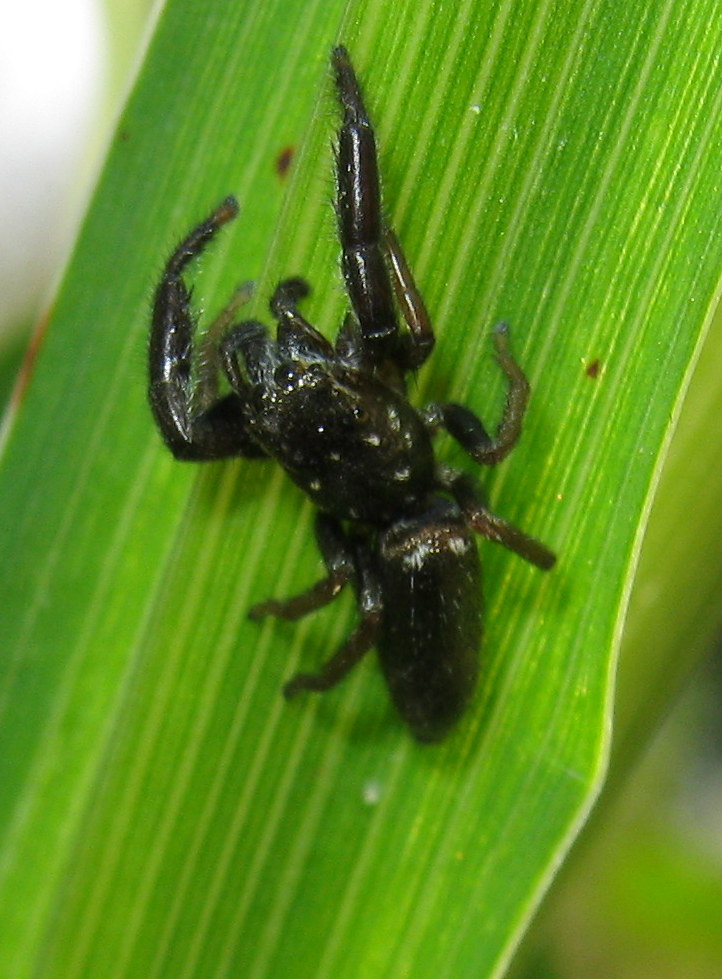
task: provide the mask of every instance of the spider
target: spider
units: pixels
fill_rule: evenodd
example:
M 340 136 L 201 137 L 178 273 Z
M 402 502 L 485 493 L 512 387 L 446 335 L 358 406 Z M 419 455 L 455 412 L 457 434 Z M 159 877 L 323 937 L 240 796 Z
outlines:
M 178 460 L 206 461 L 235 456 L 275 459 L 316 505 L 315 533 L 327 575 L 301 595 L 257 604 L 248 615 L 296 620 L 333 601 L 347 584 L 355 590 L 360 621 L 349 637 L 316 672 L 295 674 L 282 688 L 289 698 L 303 691 L 326 691 L 337 685 L 374 645 L 395 707 L 419 742 L 443 740 L 467 708 L 477 682 L 482 626 L 480 568 L 474 533 L 500 543 L 540 569 L 550 569 L 556 560 L 550 550 L 486 508 L 470 475 L 436 462 L 432 438 L 444 428 L 478 464 L 495 465 L 517 444 L 530 391 L 525 375 L 510 352 L 507 326 L 499 325 L 493 334 L 499 364 L 508 381 L 507 399 L 494 438 L 472 411 L 456 403 L 436 403 L 418 411 L 407 401 L 405 376 L 425 363 L 434 346 L 433 328 L 397 237 L 383 219 L 375 136 L 347 50 L 340 46 L 332 50 L 331 61 L 343 119 L 338 135 L 336 204 L 343 276 L 351 305 L 334 345 L 305 320 L 298 305 L 309 292 L 307 281 L 297 277 L 280 281 L 269 303 L 277 325 L 275 341 L 261 323 L 248 320 L 226 329 L 215 354 L 231 390 L 223 396 L 217 394 L 217 376 L 193 381 L 194 322 L 185 270 L 239 209 L 230 196 L 188 234 L 168 260 L 155 295 L 150 342 L 150 406 L 163 439 Z M 225 315 L 230 323 L 238 305 L 232 302 Z

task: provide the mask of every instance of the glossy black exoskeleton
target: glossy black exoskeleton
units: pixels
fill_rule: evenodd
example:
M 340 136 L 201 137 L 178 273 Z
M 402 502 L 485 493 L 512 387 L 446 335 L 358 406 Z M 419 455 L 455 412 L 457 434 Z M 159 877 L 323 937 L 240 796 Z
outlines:
M 167 263 L 155 299 L 150 347 L 150 402 L 160 432 L 177 459 L 210 460 L 234 456 L 273 457 L 319 508 L 315 532 L 328 575 L 305 593 L 283 601 L 267 601 L 250 610 L 254 620 L 268 615 L 293 621 L 331 602 L 348 583 L 355 589 L 361 621 L 351 635 L 317 673 L 297 674 L 283 688 L 288 697 L 304 690 L 324 691 L 336 685 L 374 644 L 394 703 L 416 738 L 424 742 L 442 740 L 466 708 L 475 687 L 482 630 L 479 562 L 474 533 L 497 541 L 540 568 L 549 569 L 556 558 L 547 548 L 489 511 L 480 501 L 472 477 L 436 462 L 431 438 L 440 428 L 449 432 L 478 464 L 496 465 L 518 441 L 529 392 L 527 380 L 510 353 L 506 326 L 499 326 L 494 335 L 499 363 L 510 384 L 497 436 L 491 438 L 479 419 L 465 407 L 447 402 L 416 410 L 406 399 L 405 375 L 425 362 L 434 345 L 433 329 L 398 240 L 382 218 L 375 138 L 348 53 L 340 46 L 331 55 L 343 117 L 337 149 L 337 210 L 343 274 L 352 307 L 333 345 L 302 317 L 297 305 L 310 289 L 302 278 L 285 279 L 276 289 L 269 305 L 278 324 L 275 342 L 262 324 L 249 320 L 228 328 L 240 302 L 236 297 L 208 335 L 224 334 L 194 379 L 194 322 L 183 272 L 224 224 L 237 215 L 236 201 L 229 197 L 182 241 Z M 218 364 L 222 367 L 231 392 L 218 396 Z M 399 329 L 398 308 L 408 329 Z

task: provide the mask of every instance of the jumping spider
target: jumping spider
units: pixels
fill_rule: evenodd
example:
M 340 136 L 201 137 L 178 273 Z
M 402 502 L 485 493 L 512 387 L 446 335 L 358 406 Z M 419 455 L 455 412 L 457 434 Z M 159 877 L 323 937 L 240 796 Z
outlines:
M 547 548 L 491 512 L 481 503 L 471 476 L 436 462 L 431 437 L 444 428 L 478 464 L 495 465 L 517 444 L 529 394 L 527 379 L 510 352 L 506 325 L 497 326 L 494 336 L 498 361 L 508 381 L 507 399 L 495 438 L 490 436 L 477 416 L 461 405 L 442 402 L 417 411 L 406 398 L 405 374 L 422 366 L 432 351 L 435 335 L 395 232 L 383 222 L 375 137 L 347 51 L 337 46 L 331 57 L 343 118 L 337 146 L 337 211 L 343 275 L 351 304 L 334 346 L 304 319 L 297 306 L 310 290 L 301 277 L 280 282 L 269 305 L 278 324 L 275 342 L 260 322 L 244 321 L 226 331 L 216 351 L 231 392 L 218 398 L 215 378 L 206 381 L 199 401 L 192 379 L 194 321 L 184 271 L 239 209 L 230 196 L 183 240 L 168 261 L 155 296 L 150 345 L 150 404 L 163 440 L 178 459 L 201 461 L 237 456 L 274 458 L 319 508 L 314 530 L 328 575 L 309 590 L 288 600 L 263 602 L 250 610 L 251 619 L 269 615 L 293 621 L 331 602 L 348 583 L 355 589 L 360 618 L 357 628 L 317 673 L 295 675 L 284 687 L 285 696 L 331 689 L 375 645 L 394 704 L 419 741 L 443 739 L 468 705 L 476 683 L 482 627 L 479 561 L 474 532 L 500 543 L 543 570 L 551 568 L 556 558 Z M 399 330 L 397 308 L 408 329 Z

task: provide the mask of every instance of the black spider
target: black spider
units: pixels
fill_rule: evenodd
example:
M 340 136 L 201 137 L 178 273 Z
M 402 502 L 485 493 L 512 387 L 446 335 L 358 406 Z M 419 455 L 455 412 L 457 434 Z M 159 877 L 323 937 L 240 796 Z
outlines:
M 476 685 L 482 628 L 480 571 L 474 532 L 498 542 L 544 570 L 552 567 L 556 558 L 546 547 L 489 511 L 480 500 L 471 476 L 436 462 L 431 437 L 441 428 L 449 432 L 479 465 L 501 462 L 518 441 L 529 392 L 528 381 L 510 353 L 506 326 L 500 325 L 494 335 L 499 363 L 509 382 L 505 408 L 495 438 L 469 409 L 449 402 L 415 410 L 406 399 L 405 374 L 419 367 L 430 354 L 435 341 L 427 313 L 394 232 L 383 222 L 374 134 L 347 51 L 338 46 L 331 56 L 343 117 L 337 149 L 337 211 L 344 278 L 352 307 L 333 345 L 303 318 L 297 305 L 310 289 L 302 278 L 285 279 L 276 289 L 269 305 L 278 324 L 275 342 L 262 324 L 250 320 L 227 329 L 215 351 L 231 390 L 224 398 L 217 395 L 217 377 L 207 369 L 194 386 L 192 375 L 194 322 L 183 271 L 239 209 L 231 196 L 183 240 L 168 262 L 155 297 L 150 348 L 150 402 L 160 433 L 177 459 L 210 460 L 233 456 L 274 457 L 317 506 L 316 536 L 328 575 L 305 593 L 283 601 L 267 601 L 250 610 L 253 620 L 268 615 L 294 620 L 331 602 L 349 582 L 355 589 L 361 621 L 351 635 L 317 673 L 295 675 L 283 688 L 288 698 L 302 690 L 324 691 L 336 685 L 374 644 L 392 697 L 414 735 L 421 741 L 441 740 L 464 711 Z M 228 324 L 236 310 L 237 301 L 224 314 Z M 408 328 L 399 330 L 397 308 Z

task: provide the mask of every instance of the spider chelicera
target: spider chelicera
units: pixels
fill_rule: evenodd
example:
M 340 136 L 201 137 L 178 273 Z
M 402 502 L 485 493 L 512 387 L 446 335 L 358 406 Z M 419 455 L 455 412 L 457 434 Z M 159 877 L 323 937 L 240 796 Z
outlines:
M 510 352 L 506 325 L 497 326 L 494 336 L 498 361 L 508 381 L 507 400 L 494 438 L 470 409 L 454 403 L 437 403 L 418 411 L 407 401 L 405 375 L 423 365 L 435 345 L 430 320 L 395 233 L 383 220 L 375 137 L 346 48 L 336 47 L 331 59 L 343 117 L 337 148 L 337 213 L 343 275 L 351 305 L 334 345 L 305 320 L 297 306 L 310 290 L 303 278 L 284 279 L 273 293 L 269 307 L 278 324 L 275 341 L 260 322 L 245 321 L 226 329 L 215 351 L 231 390 L 224 396 L 217 395 L 217 377 L 202 371 L 194 382 L 194 319 L 183 273 L 239 208 L 231 196 L 183 239 L 168 261 L 155 296 L 150 345 L 150 404 L 164 442 L 178 459 L 201 461 L 237 456 L 274 458 L 317 506 L 316 537 L 328 575 L 300 596 L 255 605 L 249 616 L 295 620 L 331 602 L 348 583 L 355 590 L 360 619 L 356 629 L 317 672 L 296 674 L 283 688 L 286 695 L 332 689 L 374 645 L 395 706 L 419 741 L 438 741 L 446 735 L 468 705 L 476 683 L 482 630 L 480 569 L 474 533 L 500 543 L 543 570 L 551 568 L 556 558 L 547 548 L 486 508 L 470 475 L 436 462 L 431 437 L 444 428 L 478 464 L 495 465 L 517 444 L 529 395 L 527 379 Z M 229 324 L 238 306 L 235 301 L 224 314 Z

